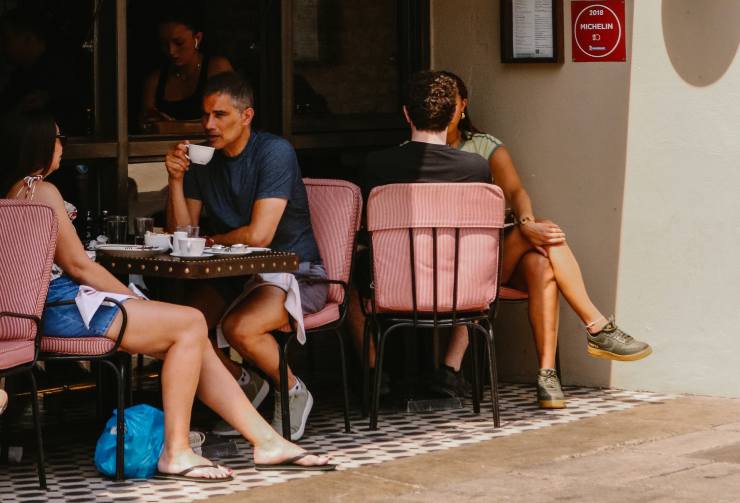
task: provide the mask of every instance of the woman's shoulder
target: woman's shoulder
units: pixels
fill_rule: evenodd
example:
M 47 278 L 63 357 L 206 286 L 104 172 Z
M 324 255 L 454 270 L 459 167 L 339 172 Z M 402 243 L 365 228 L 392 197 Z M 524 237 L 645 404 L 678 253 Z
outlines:
M 477 143 L 485 145 L 489 145 L 502 146 L 503 142 L 499 139 L 490 134 L 481 132 L 476 132 L 478 133 L 473 133 L 467 141 L 471 141 Z
M 503 142 L 497 138 L 487 133 L 473 133 L 465 141 L 461 148 L 461 150 L 478 154 L 488 160 L 499 147 L 503 146 Z
M 34 195 L 34 200 L 38 202 L 42 202 L 53 205 L 63 205 L 64 201 L 61 194 L 56 186 L 49 182 L 42 180 L 36 183 Z

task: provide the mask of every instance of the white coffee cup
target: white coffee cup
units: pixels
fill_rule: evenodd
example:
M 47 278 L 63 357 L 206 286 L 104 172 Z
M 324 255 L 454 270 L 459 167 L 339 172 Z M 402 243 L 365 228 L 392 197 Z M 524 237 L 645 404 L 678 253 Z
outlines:
M 180 240 L 184 238 L 188 238 L 188 233 L 183 231 L 178 231 L 173 234 L 172 245 L 172 249 L 174 253 L 178 254 L 180 253 L 179 242 Z
M 212 147 L 202 145 L 188 144 L 188 155 L 190 159 L 191 163 L 205 165 L 209 163 L 213 156 L 215 149 Z
M 203 252 L 206 242 L 205 238 L 186 238 L 179 238 L 177 239 L 179 251 L 179 254 L 183 256 L 200 256 Z
M 168 250 L 172 249 L 172 235 L 170 234 L 146 232 L 144 239 L 145 246 L 151 246 Z

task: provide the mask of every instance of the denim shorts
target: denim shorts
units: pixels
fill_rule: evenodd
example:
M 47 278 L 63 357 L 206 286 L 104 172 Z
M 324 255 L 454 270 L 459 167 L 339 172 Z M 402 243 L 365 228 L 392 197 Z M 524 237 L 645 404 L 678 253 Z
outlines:
M 76 304 L 54 307 L 46 307 L 43 312 L 42 322 L 44 335 L 58 337 L 104 337 L 120 309 L 115 306 L 101 305 L 91 319 L 89 328 L 86 328 Z M 62 276 L 50 282 L 46 302 L 49 303 L 70 300 L 74 301 L 79 289 L 79 285 L 67 275 Z

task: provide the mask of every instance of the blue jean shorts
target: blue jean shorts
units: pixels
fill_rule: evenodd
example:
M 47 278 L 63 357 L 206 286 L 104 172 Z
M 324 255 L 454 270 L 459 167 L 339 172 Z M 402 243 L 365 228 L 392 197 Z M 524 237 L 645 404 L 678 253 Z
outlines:
M 42 318 L 43 332 L 44 336 L 63 337 L 104 337 L 120 309 L 115 306 L 101 305 L 95 313 L 89 324 L 89 328 L 86 328 L 76 304 L 54 307 L 45 307 Z M 79 289 L 79 285 L 66 274 L 50 282 L 46 302 L 49 303 L 70 300 L 74 301 Z

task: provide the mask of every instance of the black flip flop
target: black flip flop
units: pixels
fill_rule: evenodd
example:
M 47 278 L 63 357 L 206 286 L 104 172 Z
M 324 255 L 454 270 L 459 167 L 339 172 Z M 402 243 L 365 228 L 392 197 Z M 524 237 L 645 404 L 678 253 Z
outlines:
M 233 475 L 228 475 L 224 477 L 210 478 L 192 476 L 188 476 L 188 474 L 195 470 L 205 468 L 225 468 L 220 465 L 205 464 L 203 465 L 194 465 L 178 473 L 164 473 L 158 471 L 154 478 L 159 479 L 164 479 L 205 483 L 209 483 L 228 482 L 233 480 Z
M 335 464 L 313 465 L 304 465 L 296 464 L 296 461 L 300 460 L 313 453 L 305 452 L 301 454 L 277 464 L 255 464 L 255 469 L 259 471 L 332 471 L 336 469 L 337 465 Z

